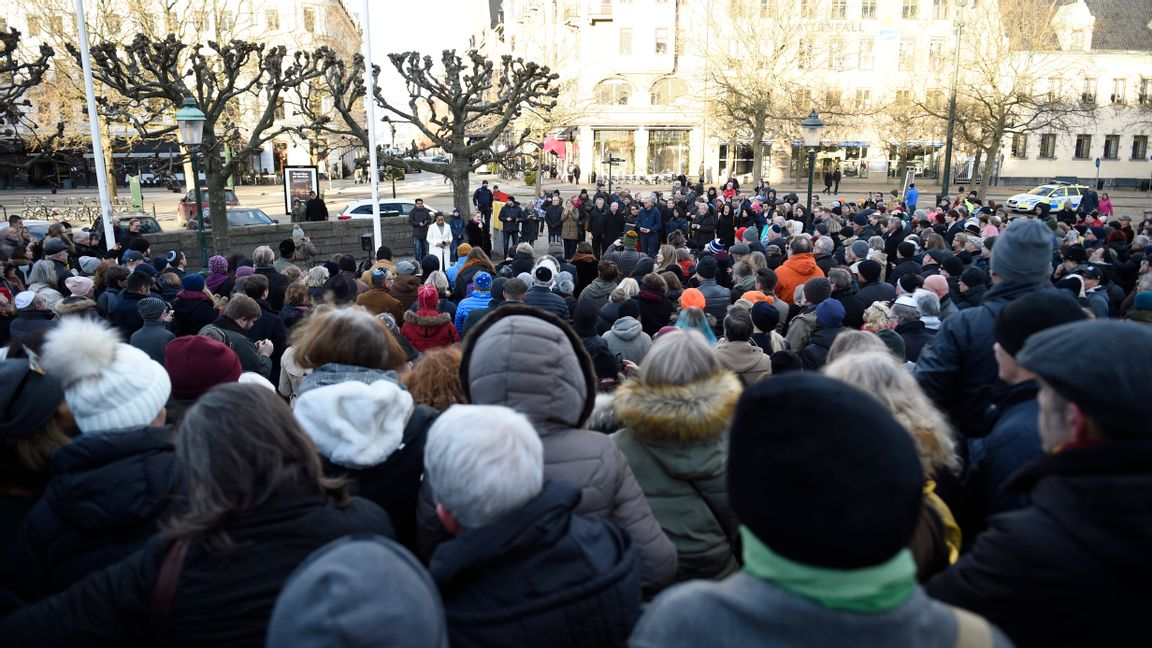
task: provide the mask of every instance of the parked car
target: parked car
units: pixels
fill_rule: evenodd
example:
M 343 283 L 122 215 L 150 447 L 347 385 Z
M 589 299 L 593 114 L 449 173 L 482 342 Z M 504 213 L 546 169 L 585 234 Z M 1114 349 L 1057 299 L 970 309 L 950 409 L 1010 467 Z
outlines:
M 272 218 L 260 209 L 256 208 L 227 208 L 227 215 L 228 224 L 230 228 L 277 224 L 278 220 Z M 211 231 L 211 211 L 206 206 L 203 210 L 205 231 Z M 198 231 L 199 225 L 196 218 L 192 218 L 187 225 L 187 230 Z
M 189 191 L 181 200 L 178 207 L 178 222 L 182 226 L 186 223 L 195 219 L 196 213 L 195 191 Z M 241 205 L 234 191 L 226 188 L 225 193 L 226 205 L 230 207 Z M 207 190 L 201 188 L 201 204 L 203 209 L 207 210 L 209 206 L 209 198 Z
M 140 221 L 140 233 L 146 237 L 150 234 L 158 233 L 162 232 L 162 228 L 159 222 L 153 216 L 139 215 L 119 217 L 119 227 L 126 229 L 130 220 L 137 219 Z M 91 234 L 95 240 L 102 241 L 104 232 L 102 216 L 98 216 L 91 226 L 83 229 Z M 117 219 L 112 219 L 115 227 Z
M 330 215 L 330 220 L 370 219 L 372 215 L 372 199 L 354 201 L 338 214 Z M 394 200 L 381 200 L 379 209 L 381 216 L 388 217 L 407 216 L 411 209 L 415 206 L 414 202 Z M 434 212 L 436 210 L 428 208 Z
M 1075 185 L 1068 183 L 1053 183 L 1039 186 L 1025 193 L 1012 196 L 1005 203 L 1010 210 L 1021 212 L 1032 212 L 1038 203 L 1047 202 L 1050 206 L 1052 211 L 1057 211 L 1066 202 L 1070 202 L 1074 209 L 1078 207 L 1083 195 L 1089 191 L 1089 187 L 1082 185 Z

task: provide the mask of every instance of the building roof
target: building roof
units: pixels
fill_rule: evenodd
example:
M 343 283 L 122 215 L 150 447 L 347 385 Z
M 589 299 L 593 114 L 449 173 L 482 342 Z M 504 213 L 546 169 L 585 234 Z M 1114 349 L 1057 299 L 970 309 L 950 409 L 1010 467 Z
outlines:
M 1093 31 L 1091 49 L 1099 51 L 1152 51 L 1152 2 L 1137 0 L 1083 0 L 1096 19 Z

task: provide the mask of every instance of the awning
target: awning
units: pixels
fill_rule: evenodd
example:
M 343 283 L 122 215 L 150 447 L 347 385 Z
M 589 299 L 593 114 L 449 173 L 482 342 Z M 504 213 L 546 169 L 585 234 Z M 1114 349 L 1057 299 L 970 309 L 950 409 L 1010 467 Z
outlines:
M 562 158 L 566 157 L 566 151 L 565 142 L 549 135 L 544 141 L 544 151 L 553 153 Z

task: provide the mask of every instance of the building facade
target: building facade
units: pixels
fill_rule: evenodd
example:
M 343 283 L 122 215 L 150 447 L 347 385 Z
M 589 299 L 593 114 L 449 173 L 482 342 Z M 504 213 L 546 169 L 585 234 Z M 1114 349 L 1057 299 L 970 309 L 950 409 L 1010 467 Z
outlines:
M 954 69 L 967 80 L 974 58 L 987 51 L 981 38 L 1013 38 L 1013 25 L 1002 24 L 998 0 L 623 0 L 590 2 L 573 0 L 505 0 L 491 3 L 491 14 L 474 39 L 474 45 L 491 54 L 510 54 L 549 65 L 562 79 L 555 136 L 566 142 L 566 158 L 553 160 L 561 166 L 577 163 L 584 174 L 636 176 L 699 175 L 709 181 L 751 174 L 753 141 L 718 118 L 713 104 L 726 100 L 714 81 L 717 54 L 738 40 L 763 43 L 763 47 L 727 50 L 785 59 L 793 69 L 758 65 L 749 69 L 776 69 L 781 75 L 780 91 L 790 93 L 795 108 L 794 124 L 779 124 L 758 143 L 765 149 L 764 176 L 772 182 L 807 175 L 796 126 L 812 107 L 830 123 L 817 154 L 817 172 L 839 168 L 845 177 L 902 177 L 910 169 L 919 177 L 939 178 L 947 123 L 942 119 L 909 119 L 901 106 L 920 105 L 946 109 Z M 1001 182 L 1030 182 L 1058 177 L 1093 178 L 1095 157 L 1102 157 L 1101 177 L 1132 182 L 1152 175 L 1146 142 L 1152 131 L 1152 5 L 1118 0 L 1077 0 L 1055 13 L 1050 52 L 1044 52 L 1044 81 L 1029 86 L 1033 92 L 1049 92 L 1049 79 L 1065 94 L 1094 83 L 1096 110 L 1058 130 L 1004 136 L 1001 154 L 985 169 Z M 975 154 L 957 137 L 953 168 L 957 180 L 969 182 Z M 998 21 L 994 29 L 976 27 L 990 15 Z M 734 75 L 744 67 L 728 58 Z M 798 32 L 793 41 L 779 32 Z

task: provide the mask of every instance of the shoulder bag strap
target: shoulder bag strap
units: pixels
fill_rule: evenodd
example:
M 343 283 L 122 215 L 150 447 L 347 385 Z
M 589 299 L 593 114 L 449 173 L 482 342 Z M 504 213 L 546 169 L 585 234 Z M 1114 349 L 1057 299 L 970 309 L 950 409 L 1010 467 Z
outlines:
M 155 645 L 163 645 L 167 643 L 164 636 L 166 632 L 171 609 L 188 548 L 188 542 L 181 540 L 173 543 L 168 550 L 158 575 L 152 599 L 149 624 L 149 632 Z

